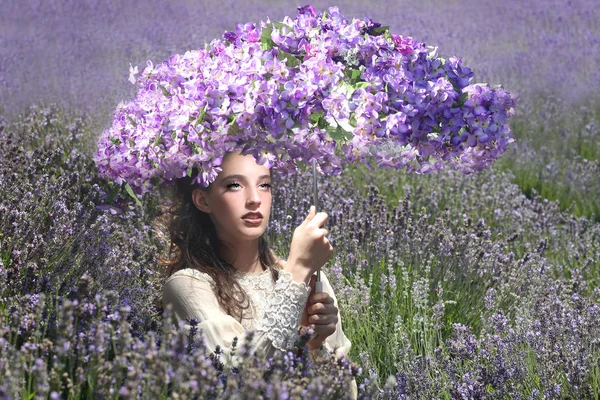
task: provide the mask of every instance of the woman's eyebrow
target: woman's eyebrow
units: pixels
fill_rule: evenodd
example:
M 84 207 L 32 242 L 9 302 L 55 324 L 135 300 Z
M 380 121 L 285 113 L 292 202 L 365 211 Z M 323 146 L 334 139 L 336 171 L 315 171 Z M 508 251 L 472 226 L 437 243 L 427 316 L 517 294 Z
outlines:
M 227 176 L 222 179 L 223 181 L 226 180 L 231 179 L 246 180 L 246 176 L 239 174 L 233 174 L 228 176 Z M 271 178 L 271 175 L 260 175 L 258 179 L 260 180 L 268 178 Z

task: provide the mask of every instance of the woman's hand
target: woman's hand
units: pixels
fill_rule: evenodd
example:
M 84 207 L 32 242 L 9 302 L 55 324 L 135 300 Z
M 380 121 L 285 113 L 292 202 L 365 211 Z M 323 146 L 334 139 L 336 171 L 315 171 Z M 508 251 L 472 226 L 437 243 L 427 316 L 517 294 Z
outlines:
M 338 319 L 338 309 L 334 303 L 334 299 L 325 292 L 311 294 L 307 301 L 300 324 L 309 327 L 313 328 L 317 336 L 307 343 L 307 347 L 312 350 L 320 347 L 327 337 L 331 335 L 335 332 Z M 310 285 L 313 291 L 316 276 L 312 275 Z
M 292 273 L 294 280 L 301 281 L 308 283 L 312 274 L 321 268 L 331 257 L 333 253 L 333 248 L 326 237 L 328 230 L 322 227 L 328 218 L 327 214 L 323 212 L 316 213 L 314 206 L 311 206 L 309 213 L 303 222 L 295 230 L 292 239 L 287 263 L 285 269 Z

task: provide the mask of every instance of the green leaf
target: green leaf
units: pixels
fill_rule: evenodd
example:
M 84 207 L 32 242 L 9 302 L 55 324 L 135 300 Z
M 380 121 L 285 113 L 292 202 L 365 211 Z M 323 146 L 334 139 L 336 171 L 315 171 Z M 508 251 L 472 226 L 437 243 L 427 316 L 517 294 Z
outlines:
M 195 128 L 199 123 L 200 123 L 204 121 L 204 119 L 206 112 L 206 106 L 205 106 L 201 108 L 199 116 L 196 121 L 194 125 Z
M 115 186 L 111 191 L 107 197 L 106 196 L 105 203 L 107 204 L 111 204 L 114 200 L 119 191 L 119 186 Z
M 468 93 L 462 93 L 459 98 L 457 102 L 451 107 L 454 108 L 462 107 L 466 101 L 468 97 Z
M 111 139 L 110 139 L 112 143 L 116 145 L 120 145 L 122 143 L 121 140 L 115 137 L 111 137 Z
M 278 29 L 287 28 L 291 31 L 293 31 L 293 28 L 288 25 L 278 21 L 276 21 L 272 24 Z
M 385 39 L 389 41 L 392 40 L 392 37 L 390 32 L 389 29 L 385 31 L 384 35 Z
M 132 197 L 138 206 L 142 207 L 142 203 L 141 202 L 128 183 L 125 183 L 125 189 L 128 194 Z
M 157 146 L 160 141 L 162 137 L 162 131 L 160 131 L 153 145 L 156 146 Z
M 227 133 L 231 135 L 234 135 L 239 133 L 243 131 L 237 123 L 237 119 L 238 115 L 236 115 L 234 119 L 230 124 Z
M 277 58 L 282 62 L 285 58 L 286 60 L 286 65 L 291 68 L 296 67 L 300 64 L 300 61 L 293 54 L 285 52 L 281 50 L 279 50 L 277 56 Z
M 373 36 L 379 36 L 383 34 L 386 34 L 387 31 L 389 35 L 389 26 L 381 26 L 379 27 L 378 27 L 371 29 L 370 34 Z
M 350 79 L 351 84 L 355 85 L 358 83 L 359 83 L 362 72 L 360 69 L 352 69 Z
M 344 73 L 343 71 L 345 77 L 350 80 L 352 76 L 352 71 L 354 70 L 348 67 L 344 69 Z
M 296 160 L 296 164 L 300 169 L 301 170 L 306 170 L 306 162 L 303 160 L 298 160 L 297 162 Z
M 275 43 L 272 41 L 271 36 L 273 30 L 273 26 L 269 25 L 268 27 L 262 28 L 260 40 L 261 45 L 261 49 L 264 51 L 269 50 L 275 47 Z
M 357 123 L 356 118 L 354 113 L 352 113 L 349 119 L 349 125 L 355 128 L 357 125 Z
M 159 87 L 161 90 L 164 96 L 169 98 L 173 96 L 172 95 L 164 86 L 160 85 L 159 86 Z
M 322 129 L 327 129 L 325 128 L 329 127 L 329 123 L 322 117 L 318 119 L 317 126 Z
M 261 43 L 261 45 L 260 46 L 262 51 L 267 51 L 273 49 L 275 46 L 274 42 L 270 41 L 266 43 Z
M 362 88 L 366 88 L 364 89 L 371 87 L 371 83 L 367 82 L 359 82 L 357 83 L 356 84 L 356 89 Z
M 329 136 L 337 142 L 347 142 L 348 138 L 347 133 L 342 127 L 338 125 L 335 129 L 328 130 Z
M 317 113 L 314 113 L 310 115 L 309 119 L 314 123 L 318 123 L 319 120 L 323 117 L 324 113 L 325 112 L 321 112 Z
M 192 177 L 192 170 L 191 168 L 187 170 L 187 175 L 188 177 Z
M 137 123 L 129 116 L 127 116 L 127 118 L 131 124 L 135 127 L 137 126 Z

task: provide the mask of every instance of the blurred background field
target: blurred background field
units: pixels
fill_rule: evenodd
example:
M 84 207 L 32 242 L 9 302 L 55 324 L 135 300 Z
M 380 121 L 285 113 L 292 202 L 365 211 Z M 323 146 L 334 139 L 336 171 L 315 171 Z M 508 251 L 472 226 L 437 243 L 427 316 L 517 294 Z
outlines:
M 475 81 L 498 84 L 521 97 L 511 126 L 517 140 L 491 170 L 468 177 L 449 170 L 427 176 L 352 167 L 338 177 L 321 177 L 322 209 L 330 214 L 330 231 L 337 253 L 327 269 L 339 299 L 345 331 L 354 345 L 349 357 L 363 368 L 358 380 L 363 396 L 395 398 L 597 398 L 600 394 L 600 333 L 597 321 L 600 316 L 600 69 L 600 12 L 594 1 L 426 1 L 420 2 L 312 2 L 319 13 L 334 4 L 347 18 L 368 17 L 389 27 L 393 31 L 439 47 L 440 55 L 458 55 L 475 73 Z M 239 23 L 294 16 L 298 4 L 287 1 L 86 1 L 6 1 L 0 14 L 0 172 L 0 307 L 2 347 L 0 351 L 0 389 L 9 394 L 85 397 L 108 388 L 184 394 L 188 375 L 159 381 L 160 370 L 173 362 L 174 352 L 165 350 L 160 361 L 133 362 L 149 332 L 167 335 L 159 297 L 162 277 L 155 267 L 157 256 L 165 251 L 166 237 L 153 223 L 168 196 L 144 200 L 142 210 L 118 202 L 102 205 L 110 186 L 97 176 L 91 155 L 118 102 L 134 97 L 136 88 L 128 82 L 130 64 L 142 70 L 149 59 L 156 64 L 173 54 L 196 48 Z M 285 256 L 291 233 L 311 201 L 309 175 L 280 179 L 275 190 L 275 209 L 269 234 L 273 245 Z M 114 291 L 105 315 L 95 314 L 84 324 L 82 306 L 110 289 Z M 111 353 L 97 349 L 112 342 L 109 325 L 114 328 L 115 341 L 132 328 L 131 336 Z M 96 331 L 96 342 L 78 338 L 79 332 Z M 146 372 L 131 376 L 122 370 L 129 365 Z M 83 291 L 81 275 L 93 278 Z M 31 299 L 44 293 L 46 303 Z M 180 372 L 194 365 L 182 363 L 178 367 Z M 225 382 L 214 397 L 224 396 Z M 44 337 L 55 345 L 43 347 Z

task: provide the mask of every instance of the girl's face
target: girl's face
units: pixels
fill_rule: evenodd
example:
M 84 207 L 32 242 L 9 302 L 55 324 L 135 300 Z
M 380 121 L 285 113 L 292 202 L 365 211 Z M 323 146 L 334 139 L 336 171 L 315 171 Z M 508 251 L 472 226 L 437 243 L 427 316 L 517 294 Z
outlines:
M 194 203 L 200 210 L 209 214 L 214 224 L 219 238 L 227 242 L 233 243 L 257 239 L 263 234 L 268 225 L 272 199 L 271 194 L 271 176 L 268 168 L 258 165 L 252 155 L 243 156 L 239 153 L 228 153 L 223 159 L 221 166 L 222 170 L 214 181 L 205 189 L 196 188 L 191 195 Z

